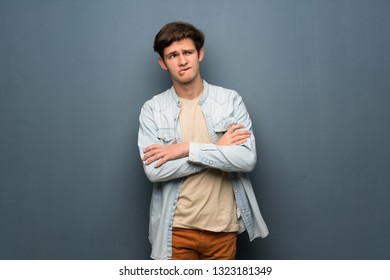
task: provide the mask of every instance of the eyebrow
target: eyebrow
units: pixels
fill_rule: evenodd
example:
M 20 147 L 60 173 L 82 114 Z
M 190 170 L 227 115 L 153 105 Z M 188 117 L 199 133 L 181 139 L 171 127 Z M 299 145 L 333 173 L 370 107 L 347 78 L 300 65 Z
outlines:
M 167 57 L 174 54 L 178 54 L 180 52 L 176 51 L 173 51 L 165 55 L 167 56 Z
M 195 47 L 194 49 L 192 48 L 188 48 L 190 49 L 182 49 L 181 52 L 185 53 L 186 52 L 193 52 L 195 51 Z M 175 51 L 177 50 L 171 52 L 167 54 L 166 53 L 166 57 L 167 57 L 174 54 L 178 54 L 179 52 L 180 51 Z

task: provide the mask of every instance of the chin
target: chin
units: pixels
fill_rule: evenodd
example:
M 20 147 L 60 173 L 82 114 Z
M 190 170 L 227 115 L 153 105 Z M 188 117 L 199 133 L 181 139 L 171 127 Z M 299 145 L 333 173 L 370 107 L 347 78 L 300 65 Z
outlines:
M 188 84 L 192 83 L 195 79 L 196 78 L 178 78 L 180 79 L 175 79 L 176 81 L 177 82 L 181 84 Z

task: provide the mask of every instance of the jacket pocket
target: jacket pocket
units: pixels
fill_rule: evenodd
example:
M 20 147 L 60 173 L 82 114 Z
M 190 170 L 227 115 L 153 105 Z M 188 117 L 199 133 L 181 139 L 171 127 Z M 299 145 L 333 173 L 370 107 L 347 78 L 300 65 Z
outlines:
M 164 144 L 172 144 L 177 143 L 177 139 L 175 134 L 175 130 L 172 128 L 160 128 L 159 130 L 158 128 L 157 135 L 158 139 Z
M 236 124 L 237 123 L 235 119 L 232 117 L 228 117 L 217 121 L 215 125 L 214 126 L 214 132 L 219 133 L 225 133 L 231 126 Z

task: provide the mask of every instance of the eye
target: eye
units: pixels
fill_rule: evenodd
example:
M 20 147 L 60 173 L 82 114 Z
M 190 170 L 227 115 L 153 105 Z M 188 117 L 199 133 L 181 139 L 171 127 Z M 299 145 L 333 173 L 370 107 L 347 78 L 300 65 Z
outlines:
M 194 51 L 190 50 L 186 51 L 184 51 L 185 56 L 186 55 L 190 55 L 194 53 Z
M 178 55 L 176 54 L 170 54 L 168 57 L 168 59 L 172 59 L 176 57 Z

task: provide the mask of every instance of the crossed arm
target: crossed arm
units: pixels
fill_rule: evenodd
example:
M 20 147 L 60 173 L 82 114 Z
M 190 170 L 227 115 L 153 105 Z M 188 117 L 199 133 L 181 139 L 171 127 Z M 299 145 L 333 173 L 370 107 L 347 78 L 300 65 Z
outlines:
M 149 146 L 144 149 L 144 155 L 142 159 L 146 165 L 154 163 L 154 167 L 157 168 L 159 167 L 168 161 L 177 159 L 182 158 L 188 156 L 189 152 L 189 142 L 184 142 L 182 143 L 167 145 L 153 144 Z M 246 142 L 246 141 L 250 136 L 250 130 L 243 130 L 244 125 L 240 124 L 236 124 L 231 126 L 216 143 L 217 146 L 225 146 L 240 145 Z

